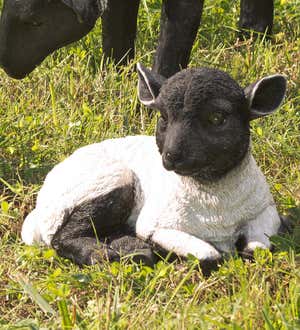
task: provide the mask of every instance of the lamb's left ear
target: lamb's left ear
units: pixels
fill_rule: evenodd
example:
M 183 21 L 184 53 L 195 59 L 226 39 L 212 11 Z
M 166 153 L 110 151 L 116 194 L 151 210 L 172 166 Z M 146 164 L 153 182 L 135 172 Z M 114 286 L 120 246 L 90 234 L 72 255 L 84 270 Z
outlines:
M 69 7 L 74 11 L 77 16 L 80 23 L 85 23 L 90 25 L 94 25 L 98 17 L 100 17 L 107 6 L 107 0 L 62 0 L 60 1 Z
M 268 115 L 276 110 L 280 105 L 285 95 L 286 89 L 286 78 L 282 75 L 276 74 L 265 77 L 254 83 L 245 88 L 244 92 L 249 104 L 250 118 L 252 120 L 264 116 Z
M 165 79 L 165 78 L 159 75 L 152 72 L 148 69 L 139 63 L 137 65 L 138 78 L 139 76 L 138 85 L 138 95 L 140 102 L 147 106 L 155 108 L 155 102 L 158 95 L 159 95 L 160 89 Z

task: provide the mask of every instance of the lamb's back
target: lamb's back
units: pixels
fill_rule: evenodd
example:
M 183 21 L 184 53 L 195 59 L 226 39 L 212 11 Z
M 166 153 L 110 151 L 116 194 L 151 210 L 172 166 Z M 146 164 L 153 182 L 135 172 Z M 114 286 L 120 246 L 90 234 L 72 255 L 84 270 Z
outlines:
M 137 180 L 137 187 L 145 186 L 146 192 L 152 188 L 147 188 L 147 182 L 154 182 L 148 179 L 161 164 L 159 154 L 153 137 L 141 136 L 130 136 L 130 137 L 106 140 L 100 143 L 92 144 L 78 149 L 73 154 L 57 165 L 49 172 L 39 193 L 37 198 L 36 207 L 28 216 L 25 220 L 22 230 L 22 236 L 24 241 L 29 244 L 36 242 L 43 242 L 49 245 L 52 237 L 61 225 L 68 214 L 77 205 L 88 199 L 92 199 L 110 190 L 122 175 L 127 175 L 128 171 L 132 171 Z

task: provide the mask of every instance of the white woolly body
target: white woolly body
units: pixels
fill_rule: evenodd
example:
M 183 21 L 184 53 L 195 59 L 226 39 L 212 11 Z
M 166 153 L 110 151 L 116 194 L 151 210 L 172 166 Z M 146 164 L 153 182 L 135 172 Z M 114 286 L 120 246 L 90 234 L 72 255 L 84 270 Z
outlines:
M 185 177 L 166 171 L 162 165 L 161 156 L 158 152 L 154 137 L 140 136 L 131 136 L 126 138 L 106 140 L 101 143 L 89 145 L 79 149 L 68 158 L 56 166 L 47 176 L 44 184 L 38 195 L 36 207 L 25 220 L 22 230 L 22 238 L 27 244 L 40 243 L 51 244 L 51 239 L 73 208 L 84 201 L 92 199 L 113 189 L 123 176 L 133 172 L 135 177 L 136 199 L 134 208 L 128 220 L 131 225 L 135 226 L 137 235 L 144 239 L 150 238 L 160 245 L 181 255 L 193 254 L 200 259 L 206 257 L 216 257 L 218 252 L 211 245 L 225 252 L 233 251 L 235 243 L 240 234 L 244 234 L 250 247 L 269 247 L 270 243 L 268 237 L 276 233 L 281 223 L 266 181 L 250 152 L 247 155 L 241 164 L 216 183 L 204 185 L 189 177 Z

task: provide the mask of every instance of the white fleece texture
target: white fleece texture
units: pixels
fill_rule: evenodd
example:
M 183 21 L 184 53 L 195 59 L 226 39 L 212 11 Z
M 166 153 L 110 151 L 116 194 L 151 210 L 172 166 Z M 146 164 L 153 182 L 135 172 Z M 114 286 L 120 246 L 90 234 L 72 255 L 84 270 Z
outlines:
M 165 170 L 153 136 L 130 136 L 124 138 L 107 140 L 80 148 L 65 160 L 53 168 L 47 176 L 37 198 L 36 208 L 26 217 L 22 230 L 22 238 L 26 244 L 41 243 L 49 245 L 54 234 L 72 209 L 83 202 L 110 191 L 129 175 L 134 175 L 136 179 L 136 195 L 135 206 L 128 220 L 140 238 L 146 239 L 150 238 L 158 244 L 183 256 L 192 253 L 200 259 L 208 257 L 217 257 L 218 253 L 214 247 L 224 252 L 234 251 L 234 245 L 240 234 L 245 234 L 249 247 L 253 245 L 267 247 L 271 245 L 268 237 L 277 233 L 280 223 L 279 217 L 267 183 L 250 152 L 239 166 L 215 183 L 202 184 L 190 177 L 184 177 Z

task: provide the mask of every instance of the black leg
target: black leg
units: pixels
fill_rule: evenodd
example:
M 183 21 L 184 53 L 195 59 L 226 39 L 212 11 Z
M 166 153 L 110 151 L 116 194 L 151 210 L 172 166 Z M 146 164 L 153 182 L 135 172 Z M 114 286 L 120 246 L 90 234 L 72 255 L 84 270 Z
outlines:
M 78 265 L 89 265 L 103 262 L 104 260 L 109 261 L 119 261 L 121 257 L 130 257 L 133 261 L 138 263 L 141 262 L 149 266 L 153 266 L 158 258 L 152 251 L 152 246 L 136 237 L 132 234 L 128 235 L 124 229 L 124 232 L 110 235 L 104 238 L 96 239 L 96 237 L 88 237 L 66 238 L 63 240 L 57 236 L 52 241 L 52 245 L 60 256 L 71 260 Z
M 240 36 L 250 37 L 250 30 L 259 33 L 263 33 L 267 32 L 268 34 L 272 34 L 273 20 L 274 4 L 274 0 L 241 0 L 240 11 L 239 29 L 241 29 Z
M 60 235 L 55 235 L 55 237 L 52 241 L 52 245 L 55 250 L 59 256 L 69 259 L 76 264 L 81 265 L 91 265 L 97 262 L 101 262 L 105 260 L 110 261 L 119 261 L 119 254 L 115 251 L 109 248 L 107 244 L 102 242 L 98 242 L 95 237 L 88 237 L 66 238 L 62 240 Z
M 58 230 L 50 243 L 59 255 L 70 259 L 79 264 L 91 264 L 96 256 L 106 257 L 110 260 L 115 260 L 118 255 L 108 247 L 109 242 L 106 242 L 106 237 L 124 232 L 126 227 L 126 222 L 134 206 L 135 200 L 135 175 L 129 170 L 125 170 L 120 173 L 119 178 L 104 177 L 102 181 L 104 193 L 92 199 L 85 201 L 78 205 L 74 206 L 73 210 L 65 216 L 64 224 Z M 101 244 L 97 244 L 97 238 L 100 240 Z
M 104 13 L 102 17 L 102 28 L 103 50 L 105 57 L 111 57 L 116 64 L 123 65 L 128 61 L 134 58 L 135 53 L 134 48 L 134 44 L 136 36 L 137 24 L 137 17 L 140 0 L 108 0 L 108 8 Z
M 129 235 L 122 235 L 119 237 L 110 239 L 109 248 L 118 253 L 120 257 L 131 256 L 132 260 L 138 263 L 141 262 L 149 266 L 153 266 L 158 259 L 158 256 L 153 253 L 152 246 L 148 243 L 136 237 Z
M 281 224 L 279 229 L 278 231 L 278 235 L 291 234 L 292 234 L 293 230 L 293 224 L 290 218 L 286 216 L 280 215 Z
M 162 75 L 168 78 L 180 70 L 180 68 L 186 68 L 188 64 L 191 50 L 200 24 L 204 0 L 163 0 L 161 19 L 161 30 L 153 67 L 153 71 Z

